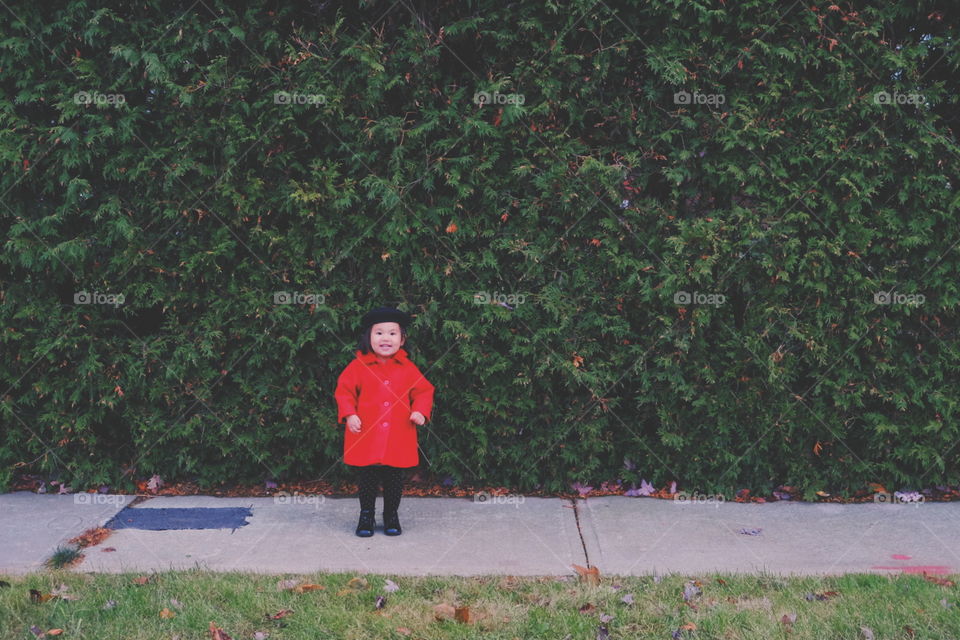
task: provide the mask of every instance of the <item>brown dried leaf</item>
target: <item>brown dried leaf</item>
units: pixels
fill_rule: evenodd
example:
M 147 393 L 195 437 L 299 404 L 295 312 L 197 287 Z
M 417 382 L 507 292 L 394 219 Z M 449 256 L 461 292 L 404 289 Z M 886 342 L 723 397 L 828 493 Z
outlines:
M 594 566 L 589 568 L 574 564 L 573 567 L 578 574 L 581 581 L 591 585 L 598 585 L 600 582 L 600 575 L 599 568 Z
M 168 619 L 172 618 L 176 616 L 176 614 L 168 608 L 163 608 L 159 613 L 159 617 L 164 619 Z
M 217 627 L 213 621 L 211 621 L 209 626 L 209 630 L 211 635 L 211 640 L 233 640 L 222 628 Z
M 457 610 L 451 605 L 446 603 L 436 604 L 433 608 L 434 618 L 439 621 L 454 619 Z
M 272 615 L 268 614 L 264 614 L 268 620 L 275 620 L 280 619 L 294 613 L 294 611 L 290 609 L 283 609 Z
M 475 617 L 471 613 L 470 606 L 463 606 L 461 607 L 456 607 L 454 616 L 456 621 L 460 623 L 468 624 L 475 621 Z
M 936 584 L 947 587 L 951 587 L 956 586 L 954 582 L 950 580 L 927 574 L 928 573 L 924 572 L 922 577 L 927 581 Z
M 43 594 L 39 591 L 35 589 L 30 589 L 30 598 L 32 603 L 37 604 L 43 603 L 48 601 L 57 597 L 53 594 L 49 593 L 47 594 Z

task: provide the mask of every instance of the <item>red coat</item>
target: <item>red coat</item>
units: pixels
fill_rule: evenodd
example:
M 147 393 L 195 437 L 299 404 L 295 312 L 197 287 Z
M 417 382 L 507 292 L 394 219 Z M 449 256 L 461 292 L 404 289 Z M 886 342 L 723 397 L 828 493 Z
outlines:
M 410 420 L 411 412 L 418 411 L 429 421 L 433 403 L 434 387 L 408 357 L 405 349 L 401 348 L 383 364 L 375 353 L 362 354 L 359 350 L 355 351 L 355 359 L 351 361 L 339 376 L 335 393 L 338 410 L 338 424 L 345 423 L 345 418 L 355 413 L 361 419 L 361 431 L 357 435 L 345 427 L 344 464 L 360 466 L 382 464 L 397 467 L 413 467 L 419 463 L 416 424 Z

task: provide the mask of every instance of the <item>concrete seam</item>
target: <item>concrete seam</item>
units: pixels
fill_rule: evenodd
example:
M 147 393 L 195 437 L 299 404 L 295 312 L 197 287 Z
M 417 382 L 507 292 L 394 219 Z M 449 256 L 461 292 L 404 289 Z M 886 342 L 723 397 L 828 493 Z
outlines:
M 578 533 L 580 540 L 587 568 L 591 568 L 589 556 L 585 540 L 582 532 L 579 515 L 579 509 L 576 497 L 570 499 L 573 504 L 573 510 Z

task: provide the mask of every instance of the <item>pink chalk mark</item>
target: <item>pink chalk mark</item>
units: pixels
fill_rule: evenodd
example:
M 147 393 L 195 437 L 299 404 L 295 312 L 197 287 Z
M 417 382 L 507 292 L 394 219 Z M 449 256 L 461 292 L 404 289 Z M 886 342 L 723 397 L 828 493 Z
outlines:
M 950 567 L 941 565 L 923 565 L 901 566 L 875 566 L 870 567 L 873 569 L 886 570 L 898 570 L 908 574 L 921 574 L 925 573 L 932 574 L 946 574 L 950 573 Z
M 913 557 L 909 555 L 897 554 L 892 554 L 891 557 L 892 559 L 903 560 L 908 560 L 912 558 Z

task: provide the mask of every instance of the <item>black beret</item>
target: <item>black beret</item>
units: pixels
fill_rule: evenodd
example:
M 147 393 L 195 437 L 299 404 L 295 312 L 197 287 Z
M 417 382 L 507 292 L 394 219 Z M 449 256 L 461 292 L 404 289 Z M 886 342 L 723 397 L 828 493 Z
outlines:
M 361 331 L 365 331 L 375 324 L 387 322 L 397 322 L 404 330 L 409 322 L 409 316 L 404 312 L 392 307 L 378 307 L 364 314 L 361 320 Z

